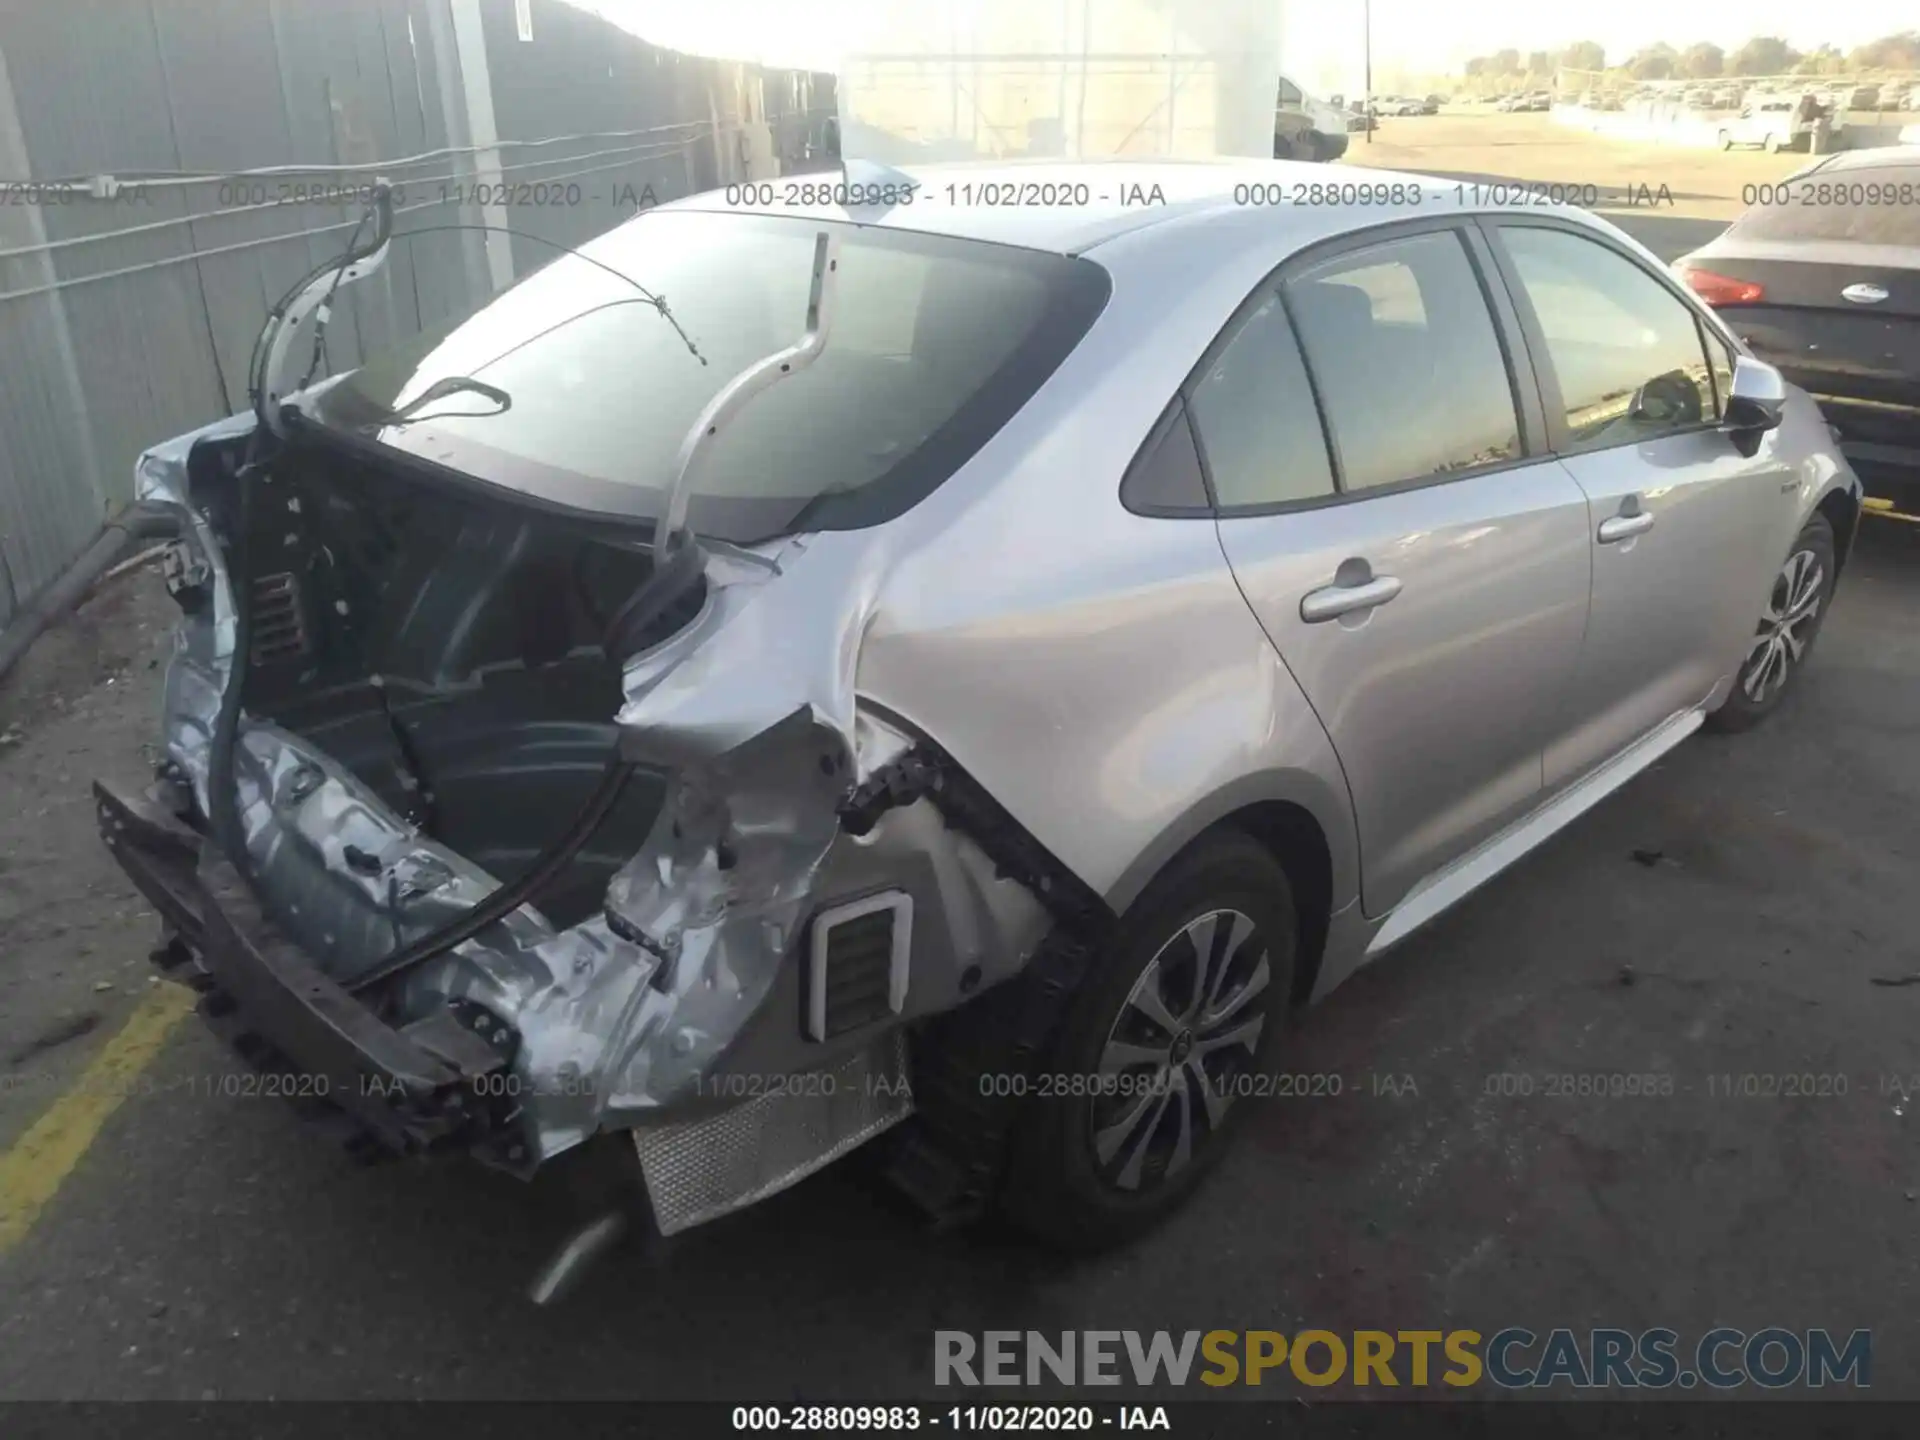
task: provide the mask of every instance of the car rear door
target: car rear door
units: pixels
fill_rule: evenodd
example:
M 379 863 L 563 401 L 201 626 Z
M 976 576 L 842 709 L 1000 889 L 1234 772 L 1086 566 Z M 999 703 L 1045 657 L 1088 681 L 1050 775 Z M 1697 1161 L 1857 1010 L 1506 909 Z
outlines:
M 1573 676 L 1586 614 L 1588 582 L 1587 502 L 1566 471 L 1542 452 L 1539 403 L 1529 375 L 1521 385 L 1495 313 L 1510 314 L 1489 267 L 1486 243 L 1469 222 L 1421 222 L 1314 249 L 1283 268 L 1254 294 L 1191 379 L 1184 395 L 1217 507 L 1220 541 L 1248 602 L 1325 726 L 1347 775 L 1360 840 L 1364 911 L 1385 914 L 1420 880 L 1537 804 L 1555 702 Z
M 1741 643 L 1760 617 L 1797 500 L 1798 476 L 1779 456 L 1778 435 L 1765 435 L 1753 457 L 1743 455 L 1720 425 L 1733 359 L 1671 279 L 1587 226 L 1545 218 L 1500 219 L 1487 225 L 1535 361 L 1552 446 L 1588 498 L 1593 593 L 1578 673 L 1564 695 L 1566 722 L 1546 753 L 1544 780 L 1550 790 L 1570 783 L 1676 714 L 1698 706 L 1741 658 Z

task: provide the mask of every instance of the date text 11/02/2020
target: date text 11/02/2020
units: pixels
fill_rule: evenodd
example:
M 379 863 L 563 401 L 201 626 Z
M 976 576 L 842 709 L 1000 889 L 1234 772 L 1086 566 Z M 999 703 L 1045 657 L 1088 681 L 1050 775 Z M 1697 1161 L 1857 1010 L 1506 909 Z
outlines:
M 1043 1405 L 995 1404 L 952 1406 L 942 1409 L 916 1404 L 842 1404 L 743 1405 L 732 1407 L 732 1427 L 735 1431 L 839 1433 L 877 1431 L 898 1434 L 923 1430 L 1085 1432 L 1100 1429 L 1172 1431 L 1173 1426 L 1165 1405 L 1111 1405 L 1067 1404 Z
M 1036 180 L 1007 181 L 987 179 L 924 186 L 907 180 L 869 183 L 798 178 L 730 184 L 720 191 L 727 205 L 751 209 L 908 207 L 1073 209 L 1093 206 L 1164 207 L 1182 198 L 1159 183 L 1146 181 Z M 1671 208 L 1677 203 L 1669 185 L 1644 181 L 1618 185 L 1583 182 L 1476 181 L 1434 185 L 1415 180 L 1249 179 L 1232 186 L 1234 204 L 1260 208 L 1382 206 L 1431 208 L 1462 207 L 1518 208 L 1567 206 L 1591 209 Z
M 1587 209 L 1633 209 L 1672 208 L 1677 202 L 1668 185 L 1645 182 L 1611 185 L 1588 182 L 1470 181 L 1432 187 L 1411 179 L 1403 181 L 1360 180 L 1252 181 L 1234 186 L 1234 203 L 1255 207 L 1387 205 L 1400 206 L 1523 208 L 1566 206 Z

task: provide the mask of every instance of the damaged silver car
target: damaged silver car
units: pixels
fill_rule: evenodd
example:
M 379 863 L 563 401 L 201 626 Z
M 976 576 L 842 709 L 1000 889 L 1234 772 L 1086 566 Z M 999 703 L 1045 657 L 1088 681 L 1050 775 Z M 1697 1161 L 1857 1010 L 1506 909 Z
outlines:
M 1402 196 L 1362 208 L 1246 204 L 1247 189 L 1305 183 L 1305 166 L 1024 166 L 1012 179 L 1089 189 L 1091 204 L 1045 208 L 951 203 L 954 175 L 915 173 L 888 205 L 748 213 L 711 194 L 645 213 L 530 275 L 459 324 L 340 377 L 310 383 L 334 291 L 379 268 L 391 221 L 277 306 L 256 356 L 253 412 L 156 448 L 139 463 L 139 498 L 178 521 L 167 581 L 184 614 L 165 689 L 164 763 L 145 796 L 97 787 L 103 835 L 167 924 L 156 962 L 200 990 L 204 1018 L 366 1157 L 451 1148 L 524 1177 L 590 1153 L 658 1233 L 671 1235 L 752 1203 L 884 1134 L 884 1173 L 943 1220 L 998 1210 L 1064 1245 L 1105 1245 L 1139 1232 L 1190 1193 L 1280 1068 L 1283 1021 L 1712 720 L 1739 729 L 1775 707 L 1823 620 L 1853 532 L 1860 491 L 1815 410 L 1618 230 L 1579 212 L 1482 213 L 1423 201 L 1453 188 L 1382 174 Z M 569 1256 L 617 1228 L 596 1220 Z

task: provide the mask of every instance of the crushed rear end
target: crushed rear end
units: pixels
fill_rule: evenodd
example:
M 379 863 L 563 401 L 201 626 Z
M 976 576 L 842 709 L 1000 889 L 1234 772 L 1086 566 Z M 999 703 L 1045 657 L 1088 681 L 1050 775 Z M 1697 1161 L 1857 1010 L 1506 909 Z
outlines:
M 839 663 L 854 614 L 768 636 L 750 611 L 780 581 L 792 607 L 833 562 L 808 570 L 806 539 L 708 557 L 690 581 L 623 631 L 613 623 L 649 579 L 650 549 L 632 534 L 403 482 L 320 447 L 288 449 L 258 485 L 240 544 L 237 494 L 246 436 L 216 430 L 143 461 L 144 498 L 179 514 L 167 583 L 185 613 L 164 687 L 164 757 L 146 794 L 96 787 L 103 838 L 165 921 L 156 963 L 201 992 L 200 1013 L 275 1088 L 366 1158 L 455 1148 L 523 1176 L 602 1132 L 630 1132 L 658 1227 L 669 1234 L 771 1194 L 910 1114 L 903 1022 L 959 1003 L 987 970 L 1002 975 L 1040 938 L 1046 912 L 973 843 L 929 814 L 851 800 L 913 745 L 908 732 L 854 706 Z M 219 715 L 234 668 L 245 714 L 226 769 L 245 869 L 219 844 Z M 536 879 L 524 899 L 493 920 L 483 912 Z M 243 636 L 232 599 L 239 588 L 253 613 Z
M 1059 919 L 1103 907 L 910 723 L 855 688 L 889 555 L 884 525 L 773 523 L 764 537 L 686 529 L 678 484 L 654 520 L 645 504 L 582 504 L 580 476 L 528 464 L 505 478 L 446 460 L 500 455 L 487 404 L 432 425 L 400 406 L 365 428 L 323 422 L 357 381 L 315 386 L 301 405 L 222 422 L 148 451 L 138 466 L 139 499 L 174 522 L 166 582 L 183 615 L 165 682 L 160 766 L 142 795 L 95 786 L 102 837 L 163 918 L 157 965 L 197 989 L 206 1021 L 298 1107 L 365 1158 L 455 1150 L 525 1178 L 583 1149 L 624 1154 L 657 1230 L 670 1235 L 770 1195 L 914 1114 L 909 1034 L 1025 968 Z M 951 285 L 935 241 L 871 239 L 874 314 L 887 315 L 904 273 L 943 316 L 936 358 L 850 355 L 821 383 L 853 397 L 874 392 L 863 364 L 923 403 L 906 423 L 933 428 L 950 402 L 976 449 L 1078 340 L 1105 299 L 1104 276 L 1083 263 L 995 247 Z M 753 331 L 737 342 L 757 362 L 686 381 L 698 417 L 680 461 L 751 398 L 754 374 L 783 384 L 821 350 L 829 244 L 802 227 L 816 267 L 803 344 L 769 356 Z M 511 357 L 558 329 L 533 277 L 479 313 L 481 340 Z M 508 395 L 540 426 L 541 386 L 578 383 L 565 357 L 497 387 L 464 376 L 425 387 L 430 398 Z M 708 365 L 661 304 L 618 343 L 658 343 Z M 847 443 L 885 467 L 903 450 L 849 427 Z M 931 486 L 973 452 L 962 444 L 907 478 Z M 580 289 L 610 265 L 592 258 L 551 282 Z M 728 317 L 710 307 L 693 328 L 712 349 Z M 687 246 L 683 290 L 697 299 L 702 246 Z M 611 311 L 590 292 L 568 300 L 577 317 Z M 1023 387 L 979 384 L 987 378 L 1019 366 Z M 824 464 L 819 446 L 795 450 L 794 468 Z

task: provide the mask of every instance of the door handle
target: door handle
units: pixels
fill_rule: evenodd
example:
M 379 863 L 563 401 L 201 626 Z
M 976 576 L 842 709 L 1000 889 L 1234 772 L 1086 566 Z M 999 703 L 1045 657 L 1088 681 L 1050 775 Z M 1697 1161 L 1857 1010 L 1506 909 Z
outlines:
M 1357 584 L 1347 585 L 1336 583 L 1307 593 L 1300 602 L 1300 616 L 1305 623 L 1322 623 L 1348 614 L 1370 610 L 1391 600 L 1401 592 L 1402 584 L 1397 577 L 1382 575 Z
M 1604 544 L 1613 544 L 1644 533 L 1653 527 L 1655 518 L 1651 512 L 1640 511 L 1635 513 L 1618 515 L 1603 521 L 1598 530 L 1598 542 Z

